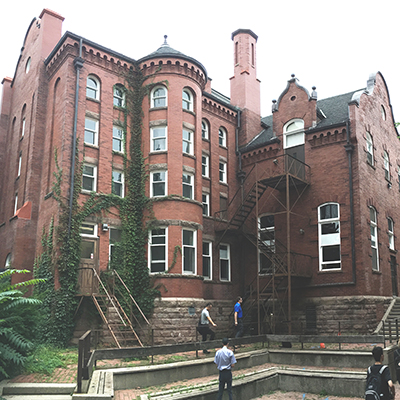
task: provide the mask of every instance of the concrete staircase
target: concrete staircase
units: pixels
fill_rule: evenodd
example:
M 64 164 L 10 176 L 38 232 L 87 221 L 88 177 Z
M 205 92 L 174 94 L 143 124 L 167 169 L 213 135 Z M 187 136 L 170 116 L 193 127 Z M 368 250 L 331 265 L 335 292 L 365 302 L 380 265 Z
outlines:
M 389 337 L 390 333 L 392 337 L 400 335 L 400 297 L 394 297 L 390 304 L 381 321 L 374 332 L 374 334 L 380 334 Z M 395 326 L 397 321 L 397 327 Z M 396 332 L 398 328 L 398 333 Z

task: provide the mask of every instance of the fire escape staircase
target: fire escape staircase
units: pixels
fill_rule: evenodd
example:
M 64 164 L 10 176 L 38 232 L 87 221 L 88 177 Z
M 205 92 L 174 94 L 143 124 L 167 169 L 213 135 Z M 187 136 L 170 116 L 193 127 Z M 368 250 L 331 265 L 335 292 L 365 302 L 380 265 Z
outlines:
M 114 292 L 117 285 L 115 285 L 115 278 L 125 290 L 127 294 L 124 298 L 126 304 L 126 298 L 132 302 L 145 322 L 149 327 L 149 322 L 140 309 L 136 302 L 131 295 L 129 290 L 116 271 L 112 271 L 113 280 L 108 291 L 106 287 L 94 269 L 94 279 L 97 279 L 99 286 L 98 292 L 92 294 L 92 300 L 101 317 L 103 323 L 106 328 L 106 332 L 103 332 L 104 337 L 107 331 L 118 348 L 127 347 L 143 347 L 142 341 L 139 337 L 138 331 L 145 332 L 138 319 L 132 311 L 132 306 L 129 318 Z M 131 322 L 135 319 L 135 325 Z

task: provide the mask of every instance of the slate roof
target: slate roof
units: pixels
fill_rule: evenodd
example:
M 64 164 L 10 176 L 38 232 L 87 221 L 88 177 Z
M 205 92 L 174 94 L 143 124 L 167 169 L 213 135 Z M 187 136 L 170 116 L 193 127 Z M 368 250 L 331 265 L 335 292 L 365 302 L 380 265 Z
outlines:
M 317 101 L 317 114 L 320 119 L 316 126 L 309 130 L 312 131 L 323 129 L 336 125 L 345 123 L 348 117 L 348 105 L 351 101 L 355 93 L 359 92 L 359 90 Z M 261 119 L 261 123 L 262 131 L 257 135 L 247 144 L 240 148 L 241 152 L 246 152 L 280 141 L 273 133 L 272 125 L 273 121 L 273 116 L 271 115 Z

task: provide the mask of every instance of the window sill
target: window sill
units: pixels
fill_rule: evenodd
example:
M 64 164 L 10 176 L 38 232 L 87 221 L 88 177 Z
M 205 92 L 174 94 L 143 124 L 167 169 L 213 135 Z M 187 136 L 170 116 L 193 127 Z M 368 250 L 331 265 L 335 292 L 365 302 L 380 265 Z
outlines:
M 220 184 L 224 186 L 227 186 L 228 188 L 228 183 L 226 182 L 219 181 Z
M 390 253 L 392 254 L 396 254 L 399 252 L 395 249 L 392 249 L 388 247 Z
M 228 149 L 227 146 L 223 145 L 219 145 L 219 147 L 224 149 L 227 150 Z
M 208 181 L 211 181 L 211 178 L 208 176 L 206 176 L 202 175 L 202 178 Z
M 202 137 L 202 141 L 210 143 L 210 142 L 209 138 L 206 138 Z
M 372 270 L 372 273 L 375 274 L 382 275 L 382 272 L 379 270 Z
M 153 151 L 149 152 L 149 155 L 163 154 L 167 154 L 169 152 L 166 150 L 160 150 L 156 151 Z
M 366 161 L 367 165 L 369 165 L 372 169 L 376 170 L 376 167 L 367 160 Z
M 183 153 L 183 156 L 196 160 L 196 156 L 192 154 L 187 153 Z
M 168 108 L 167 106 L 163 106 L 161 107 L 152 107 L 148 110 L 151 112 L 152 111 L 163 110 L 167 110 Z
M 84 146 L 96 149 L 99 149 L 99 146 L 94 144 L 86 143 L 85 141 Z
M 113 105 L 113 108 L 119 110 L 125 111 L 126 107 L 124 106 L 119 106 Z
M 194 116 L 196 116 L 196 113 L 194 111 L 185 109 L 182 109 L 182 111 L 190 114 Z
M 94 102 L 100 104 L 100 100 L 89 97 L 86 96 L 86 99 Z
M 317 274 L 334 273 L 341 273 L 343 272 L 342 268 L 338 269 L 322 269 L 322 270 L 320 269 L 317 273 Z

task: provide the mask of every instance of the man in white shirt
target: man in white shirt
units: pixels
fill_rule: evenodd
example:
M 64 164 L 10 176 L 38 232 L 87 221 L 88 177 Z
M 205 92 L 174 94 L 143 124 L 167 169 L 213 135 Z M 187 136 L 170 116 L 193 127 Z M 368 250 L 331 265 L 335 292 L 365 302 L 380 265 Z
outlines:
M 221 400 L 222 398 L 224 389 L 226 383 L 229 397 L 229 400 L 233 400 L 232 391 L 232 373 L 231 368 L 236 364 L 236 360 L 234 354 L 231 350 L 227 348 L 229 341 L 228 337 L 222 340 L 223 345 L 222 349 L 217 351 L 214 359 L 214 363 L 216 364 L 219 371 L 219 390 L 217 400 Z
M 210 341 L 214 340 L 215 336 L 215 332 L 210 328 L 210 324 L 215 327 L 216 327 L 216 325 L 211 318 L 209 312 L 212 308 L 212 304 L 208 303 L 204 309 L 202 311 L 197 329 L 197 330 L 202 336 L 202 341 L 207 341 L 207 335 L 210 335 Z M 203 353 L 208 355 L 209 351 L 205 349 L 204 348 Z

